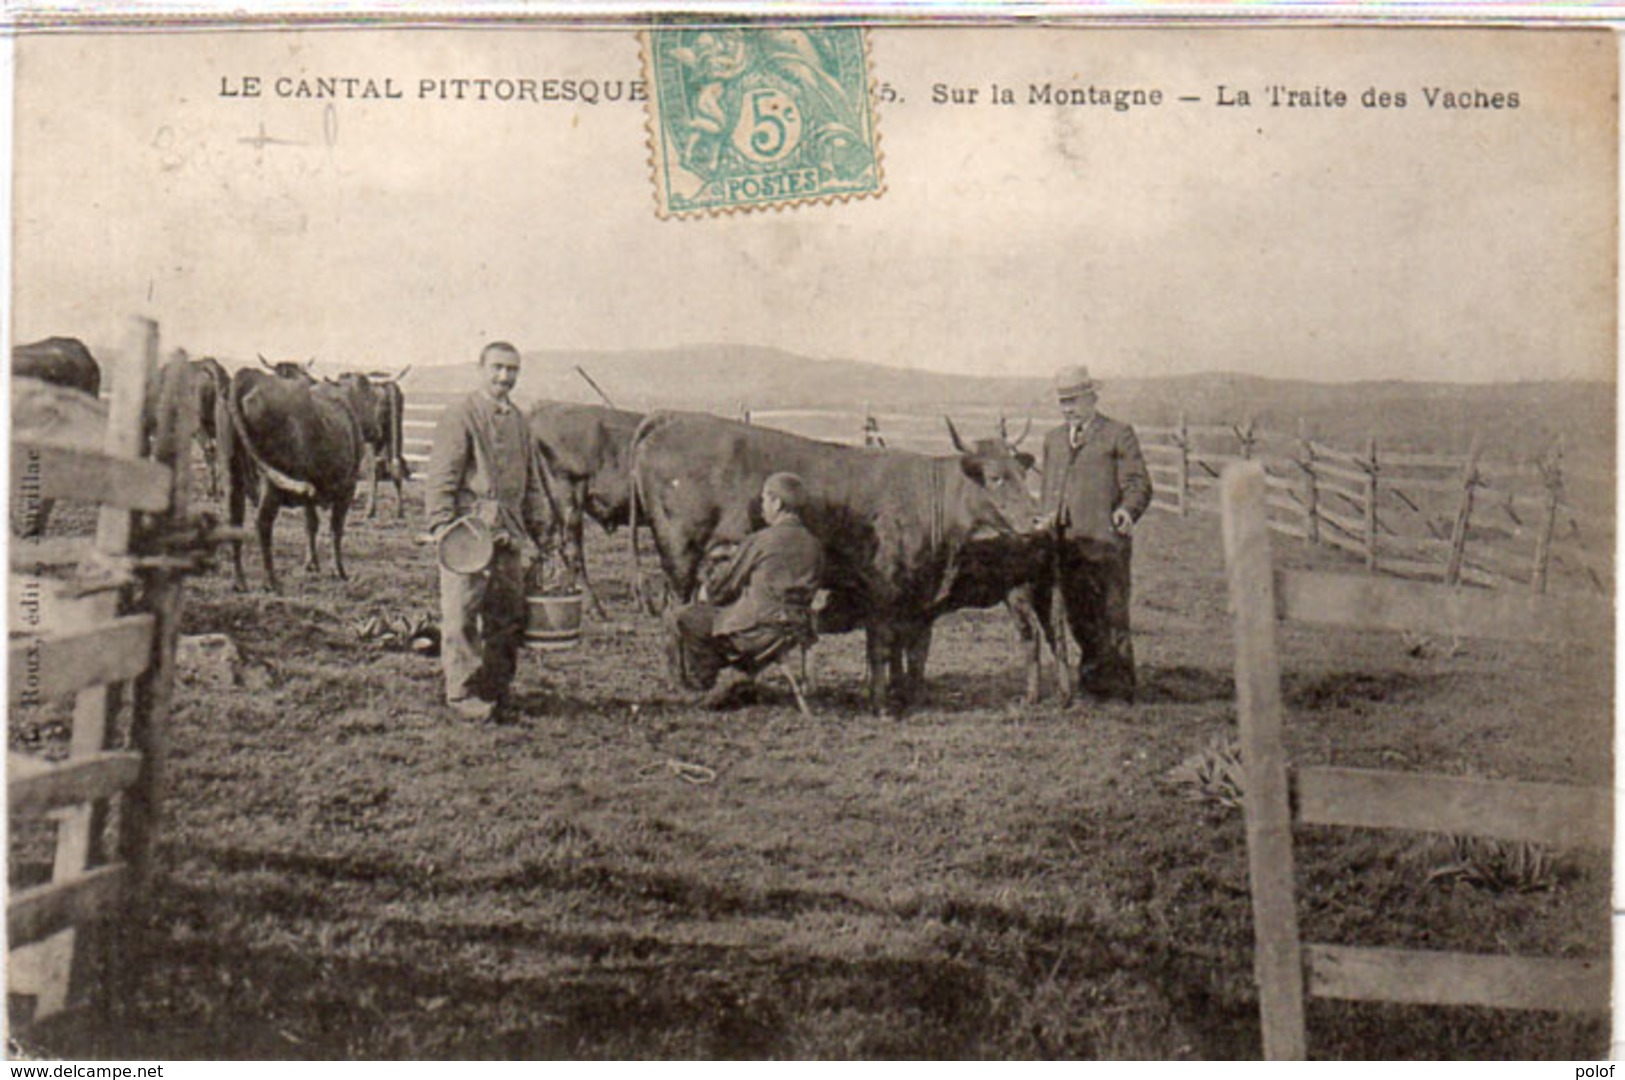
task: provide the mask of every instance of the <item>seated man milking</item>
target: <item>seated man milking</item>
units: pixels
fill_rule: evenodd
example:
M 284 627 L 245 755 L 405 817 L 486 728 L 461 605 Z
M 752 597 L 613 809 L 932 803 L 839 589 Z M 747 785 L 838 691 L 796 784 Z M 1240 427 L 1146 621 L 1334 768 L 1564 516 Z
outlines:
M 812 641 L 811 604 L 822 574 L 822 547 L 800 518 L 808 500 L 801 478 L 789 473 L 775 473 L 764 482 L 761 494 L 762 516 L 767 526 L 752 533 L 719 571 L 710 576 L 697 601 L 668 613 L 669 654 L 673 677 L 686 689 L 698 692 L 713 689 L 723 668 L 736 667 L 752 677 L 790 646 Z

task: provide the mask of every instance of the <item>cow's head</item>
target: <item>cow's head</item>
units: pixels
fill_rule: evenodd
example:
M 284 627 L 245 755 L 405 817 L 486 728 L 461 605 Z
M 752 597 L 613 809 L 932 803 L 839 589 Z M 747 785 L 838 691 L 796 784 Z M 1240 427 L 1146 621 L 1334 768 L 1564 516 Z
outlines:
M 1035 463 L 1031 455 L 1014 450 L 1012 445 L 1002 438 L 978 440 L 974 445 L 966 446 L 949 418 L 944 417 L 955 449 L 959 452 L 961 472 L 972 482 L 966 502 L 970 538 L 980 535 L 1025 535 L 1034 531 L 1039 511 L 1038 502 L 1027 486 L 1027 473 Z
M 270 362 L 261 354 L 257 354 L 261 364 L 281 378 L 310 383 L 317 381 L 312 371 L 317 360 L 313 357 L 303 364 L 294 361 Z
M 387 452 L 389 400 L 387 391 L 392 387 L 381 387 L 375 384 L 364 374 L 346 371 L 335 380 L 329 380 L 326 385 L 337 388 L 360 424 L 364 440 L 376 450 Z

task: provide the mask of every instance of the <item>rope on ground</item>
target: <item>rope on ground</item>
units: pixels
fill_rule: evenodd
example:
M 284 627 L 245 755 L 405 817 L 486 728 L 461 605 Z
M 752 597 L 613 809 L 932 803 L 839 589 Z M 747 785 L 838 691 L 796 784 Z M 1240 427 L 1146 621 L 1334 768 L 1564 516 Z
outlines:
M 703 765 L 683 761 L 673 758 L 669 758 L 664 761 L 652 763 L 639 769 L 637 775 L 641 777 L 651 775 L 662 770 L 668 771 L 685 782 L 696 785 L 705 785 L 715 782 L 716 772 L 712 769 Z

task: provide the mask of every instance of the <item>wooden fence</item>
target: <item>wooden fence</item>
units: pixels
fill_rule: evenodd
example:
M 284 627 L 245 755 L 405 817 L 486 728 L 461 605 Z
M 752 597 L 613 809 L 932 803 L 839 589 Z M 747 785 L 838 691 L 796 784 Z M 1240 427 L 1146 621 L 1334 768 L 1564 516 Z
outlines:
M 1610 848 L 1613 837 L 1612 793 L 1610 789 L 1341 767 L 1291 767 L 1286 754 L 1276 619 L 1326 626 L 1565 644 L 1577 641 L 1606 649 L 1613 635 L 1613 609 L 1607 601 L 1585 595 L 1543 596 L 1526 591 L 1464 589 L 1364 575 L 1279 571 L 1271 566 L 1265 505 L 1270 493 L 1259 465 L 1241 465 L 1226 470 L 1222 527 L 1235 632 L 1238 723 L 1246 778 L 1245 814 L 1255 933 L 1255 963 L 1265 1055 L 1274 1060 L 1306 1057 L 1304 997 L 1547 1010 L 1608 1011 L 1609 957 L 1543 957 L 1303 943 L 1297 924 L 1292 824 L 1435 832 L 1565 847 Z
M 1257 460 L 1264 466 L 1270 529 L 1279 534 L 1345 551 L 1362 559 L 1368 571 L 1456 583 L 1526 586 L 1543 593 L 1556 572 L 1597 593 L 1609 593 L 1614 527 L 1612 514 L 1583 509 L 1569 501 L 1570 481 L 1577 479 L 1611 505 L 1611 479 L 1565 471 L 1562 442 L 1555 443 L 1538 462 L 1490 462 L 1476 440 L 1466 455 L 1405 452 L 1382 447 L 1374 436 L 1357 449 L 1329 445 L 1299 431 L 1295 436 L 1257 430 L 1250 424 L 1188 426 L 1182 418 L 1177 427 L 1138 426 L 1155 492 L 1152 506 L 1173 514 L 1218 513 L 1215 491 L 1222 468 L 1236 461 Z
M 1265 466 L 1271 530 L 1312 544 L 1340 549 L 1363 560 L 1368 571 L 1455 583 L 1527 587 L 1543 593 L 1555 576 L 1576 588 L 1605 595 L 1611 590 L 1614 535 L 1612 478 L 1579 473 L 1565 464 L 1560 443 L 1537 462 L 1492 461 L 1477 444 L 1465 456 L 1393 450 L 1372 437 L 1358 448 L 1337 447 L 1300 432 L 1290 435 L 1258 429 L 1253 424 L 1189 425 L 1182 418 L 1176 427 L 1136 426 L 1154 486 L 1153 508 L 1178 515 L 1218 513 L 1217 483 L 1225 464 L 1255 459 Z M 436 418 L 455 394 L 408 392 L 404 428 L 406 458 L 412 463 L 426 463 Z M 905 437 L 892 440 L 894 446 L 919 450 L 933 449 L 946 435 L 931 418 L 931 447 Z M 854 426 L 849 442 L 863 444 L 866 432 Z M 1575 498 L 1575 487 L 1584 488 L 1587 498 Z
M 403 456 L 407 462 L 415 466 L 427 463 L 432 444 L 433 433 L 440 413 L 457 396 L 446 394 L 414 394 L 407 391 L 403 424 Z
M 77 1005 L 69 975 L 101 968 L 96 984 L 110 1003 L 137 968 L 131 957 L 157 830 L 179 618 L 181 575 L 197 568 L 191 554 L 216 542 L 188 534 L 186 456 L 195 416 L 184 404 L 190 375 L 183 364 L 157 375 L 158 333 L 156 323 L 138 318 L 128 359 L 116 366 L 110 406 L 27 380 L 13 383 L 12 497 L 97 504 L 94 536 L 13 537 L 9 553 L 9 703 L 14 727 L 72 709 L 67 745 L 7 754 L 7 799 L 14 874 L 7 906 L 9 996 L 33 999 L 32 1021 Z M 51 852 L 47 882 L 28 872 L 31 857 Z M 88 963 L 75 964 L 75 954 L 94 942 Z M 148 431 L 155 431 L 150 456 L 145 445 Z M 149 398 L 158 415 L 143 414 Z

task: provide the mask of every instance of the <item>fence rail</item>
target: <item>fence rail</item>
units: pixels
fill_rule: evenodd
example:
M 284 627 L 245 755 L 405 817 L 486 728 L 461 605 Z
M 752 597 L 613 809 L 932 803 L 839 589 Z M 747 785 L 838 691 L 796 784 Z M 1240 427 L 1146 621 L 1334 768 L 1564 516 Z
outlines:
M 1225 464 L 1254 459 L 1266 467 L 1268 526 L 1272 531 L 1363 556 L 1369 571 L 1435 578 L 1444 582 L 1523 586 L 1544 593 L 1555 566 L 1572 573 L 1592 591 L 1606 592 L 1614 530 L 1612 517 L 1566 503 L 1562 441 L 1537 462 L 1481 462 L 1477 443 L 1465 456 L 1385 450 L 1371 437 L 1361 451 L 1331 445 L 1305 436 L 1255 430 L 1252 425 L 1189 425 L 1182 420 L 1176 427 L 1138 427 L 1156 495 L 1152 506 L 1173 514 L 1217 513 L 1218 505 L 1208 495 Z M 1260 452 L 1260 446 L 1291 447 L 1291 452 Z M 1235 447 L 1235 452 L 1214 448 L 1214 439 Z M 1558 542 L 1570 545 L 1561 555 L 1553 551 Z
M 1175 426 L 1136 425 L 1154 490 L 1153 508 L 1172 514 L 1217 513 L 1217 481 L 1225 465 L 1245 460 L 1258 460 L 1267 469 L 1269 528 L 1278 534 L 1337 549 L 1364 559 L 1368 570 L 1478 584 L 1547 589 L 1554 571 L 1592 591 L 1605 592 L 1612 577 L 1613 515 L 1567 502 L 1565 480 L 1574 479 L 1596 488 L 1604 478 L 1565 466 L 1561 442 L 1537 462 L 1481 461 L 1475 449 L 1462 455 L 1386 449 L 1373 437 L 1360 449 L 1332 445 L 1299 431 L 1294 434 L 1255 428 L 1252 423 L 1191 425 L 1182 418 Z M 458 393 L 409 393 L 404 424 L 405 458 L 416 465 L 427 462 L 437 416 Z
M 47 387 L 35 406 L 13 400 L 12 497 L 43 530 L 47 523 L 27 503 L 54 497 L 99 506 L 94 537 L 43 537 L 11 542 L 9 561 L 11 587 L 8 698 L 14 718 L 54 716 L 71 708 L 66 760 L 52 761 L 15 749 L 7 754 L 7 807 L 14 859 L 49 855 L 49 880 L 11 890 L 7 903 L 8 995 L 33 1000 L 32 1020 L 37 1021 L 76 1005 L 74 983 L 102 971 L 102 979 L 89 979 L 96 1006 L 128 992 L 140 962 L 136 959 L 163 785 L 164 723 L 170 700 L 179 618 L 179 589 L 188 560 L 162 537 L 185 519 L 188 469 L 182 467 L 195 423 L 187 363 L 157 369 L 158 327 L 148 319 L 135 319 L 128 359 L 116 367 L 110 404 L 97 422 L 67 442 L 52 432 L 48 415 L 60 390 Z M 108 571 L 144 561 L 163 564 L 132 597 L 106 586 Z M 152 529 L 136 533 L 133 510 L 155 515 Z M 156 434 L 148 457 L 148 431 Z M 117 720 L 127 706 L 127 726 Z

